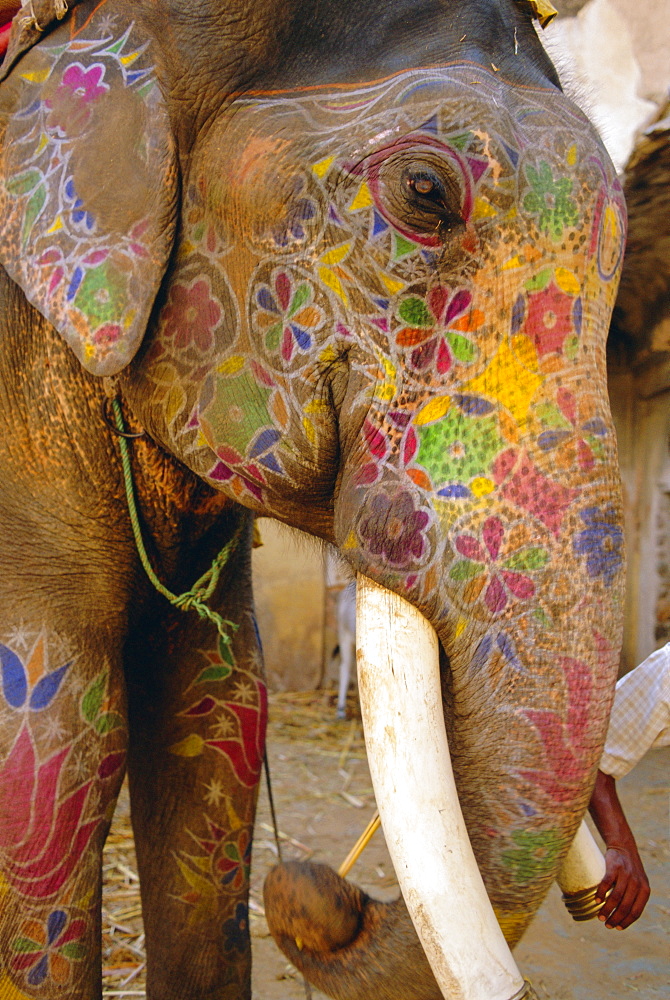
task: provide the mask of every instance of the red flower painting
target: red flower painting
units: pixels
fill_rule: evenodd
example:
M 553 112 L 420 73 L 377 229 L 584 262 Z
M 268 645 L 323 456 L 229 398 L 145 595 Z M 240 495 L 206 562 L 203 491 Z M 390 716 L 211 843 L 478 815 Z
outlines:
M 28 728 L 24 724 L 9 754 L 0 768 L 0 785 L 5 792 L 0 802 L 0 852 L 3 856 L 2 867 L 4 878 L 21 895 L 34 899 L 47 899 L 55 895 L 66 883 L 74 871 L 93 836 L 103 822 L 100 815 L 86 816 L 91 787 L 96 779 L 103 780 L 117 773 L 125 760 L 125 754 L 121 752 L 109 754 L 98 765 L 95 775 L 62 798 L 58 796 L 59 783 L 63 769 L 71 754 L 71 746 L 58 751 L 42 763 L 38 763 L 33 740 Z

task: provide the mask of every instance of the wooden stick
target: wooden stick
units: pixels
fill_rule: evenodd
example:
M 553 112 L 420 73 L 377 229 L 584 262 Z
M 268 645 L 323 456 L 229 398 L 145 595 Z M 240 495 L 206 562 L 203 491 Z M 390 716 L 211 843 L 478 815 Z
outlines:
M 379 813 L 376 812 L 366 828 L 339 868 L 338 873 L 339 876 L 345 878 L 379 827 L 380 823 Z

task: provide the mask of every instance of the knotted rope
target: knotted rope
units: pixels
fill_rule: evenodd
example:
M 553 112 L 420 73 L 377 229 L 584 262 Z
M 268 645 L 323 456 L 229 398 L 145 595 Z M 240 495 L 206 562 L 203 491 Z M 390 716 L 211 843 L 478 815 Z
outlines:
M 173 606 L 183 611 L 195 611 L 201 619 L 211 621 L 216 627 L 223 643 L 230 644 L 231 640 L 228 630 L 235 632 L 238 628 L 238 624 L 224 618 L 206 604 L 216 589 L 222 571 L 235 548 L 246 525 L 246 521 L 242 520 L 232 537 L 215 558 L 210 568 L 197 580 L 189 591 L 176 595 L 163 585 L 154 572 L 144 545 L 139 519 L 128 446 L 124 422 L 119 398 L 115 397 L 112 401 L 115 425 L 118 435 L 127 504 L 136 547 L 143 567 L 154 588 L 166 598 Z
M 223 642 L 230 645 L 231 639 L 226 629 L 236 632 L 239 625 L 223 617 L 209 607 L 207 603 L 216 588 L 222 571 L 240 539 L 246 523 L 242 521 L 229 541 L 214 559 L 210 568 L 200 577 L 189 591 L 177 596 L 163 585 L 154 572 L 144 545 L 139 520 L 127 439 L 139 436 L 126 433 L 119 397 L 112 398 L 114 421 L 112 425 L 103 408 L 103 418 L 116 432 L 119 443 L 127 503 L 136 547 L 143 567 L 152 585 L 174 606 L 183 611 L 195 610 L 201 619 L 211 621 L 216 627 Z M 282 853 L 267 751 L 264 751 L 264 762 L 268 796 L 278 857 L 282 862 Z M 311 992 L 305 979 L 306 994 L 309 1000 Z

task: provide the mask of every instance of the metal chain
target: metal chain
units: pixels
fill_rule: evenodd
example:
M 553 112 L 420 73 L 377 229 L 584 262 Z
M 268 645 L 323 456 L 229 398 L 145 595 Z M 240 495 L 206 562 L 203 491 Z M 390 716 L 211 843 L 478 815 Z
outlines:
M 277 818 L 276 813 L 270 771 L 269 762 L 266 749 L 264 753 L 264 766 L 269 804 L 278 859 L 280 865 L 283 861 L 282 852 Z

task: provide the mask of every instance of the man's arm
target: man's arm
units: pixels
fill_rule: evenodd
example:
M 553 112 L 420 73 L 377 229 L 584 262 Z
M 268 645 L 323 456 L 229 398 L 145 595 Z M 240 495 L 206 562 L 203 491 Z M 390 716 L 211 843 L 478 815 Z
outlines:
M 670 745 L 670 642 L 653 653 L 640 665 L 622 678 L 617 684 L 606 742 L 589 808 L 592 817 L 606 845 L 606 874 L 598 888 L 598 898 L 603 899 L 608 889 L 612 890 L 599 915 L 608 927 L 624 929 L 637 920 L 643 911 L 650 894 L 649 883 L 639 855 L 635 839 L 621 807 L 616 790 L 615 780 L 627 774 L 650 748 Z
M 606 923 L 607 928 L 625 929 L 640 917 L 650 896 L 649 883 L 637 849 L 637 845 L 618 798 L 614 777 L 599 770 L 589 807 L 590 813 L 596 826 L 606 845 L 606 873 L 598 888 L 597 898 L 604 901 L 598 918 Z M 608 889 L 613 890 L 605 900 Z

